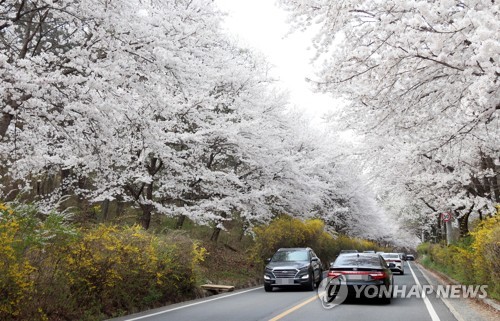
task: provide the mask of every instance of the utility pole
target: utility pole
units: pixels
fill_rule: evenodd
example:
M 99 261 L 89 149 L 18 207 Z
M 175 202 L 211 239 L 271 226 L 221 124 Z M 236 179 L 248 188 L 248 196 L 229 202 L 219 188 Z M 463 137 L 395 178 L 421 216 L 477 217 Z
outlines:
M 446 222 L 445 220 L 446 231 L 446 235 L 447 245 L 449 245 L 453 243 L 453 233 L 451 220 L 447 220 Z
M 444 225 L 446 237 L 447 245 L 449 245 L 453 243 L 453 239 L 452 222 L 451 222 L 453 218 L 451 212 L 451 211 L 443 213 L 442 212 L 441 217 L 442 221 L 445 223 Z

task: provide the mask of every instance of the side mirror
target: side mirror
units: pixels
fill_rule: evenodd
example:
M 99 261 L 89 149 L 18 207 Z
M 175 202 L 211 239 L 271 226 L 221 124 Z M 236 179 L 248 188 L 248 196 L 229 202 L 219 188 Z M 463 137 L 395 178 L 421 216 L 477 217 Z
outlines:
M 271 259 L 272 258 L 267 258 L 266 260 L 265 258 L 265 263 L 268 264 L 270 263 Z
M 310 260 L 313 262 L 318 262 L 319 260 L 319 258 L 318 257 L 314 257 Z

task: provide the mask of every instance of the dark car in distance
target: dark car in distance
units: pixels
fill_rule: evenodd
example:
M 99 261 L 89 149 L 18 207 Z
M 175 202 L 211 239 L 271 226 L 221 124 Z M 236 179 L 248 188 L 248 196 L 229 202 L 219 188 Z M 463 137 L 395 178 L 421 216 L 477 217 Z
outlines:
M 264 288 L 266 292 L 270 292 L 274 288 L 299 286 L 304 287 L 308 290 L 313 291 L 315 287 L 322 281 L 322 263 L 318 257 L 311 248 L 279 248 L 271 259 L 266 260 L 266 265 L 264 273 Z
M 370 253 L 353 253 L 340 255 L 331 265 L 327 277 L 331 280 L 337 278 L 342 278 L 344 283 L 347 287 L 347 295 L 351 296 L 360 294 L 369 297 L 380 298 L 389 304 L 392 297 L 393 275 L 390 268 L 394 266 L 392 263 L 388 264 L 381 255 Z M 328 289 L 329 294 L 337 292 Z M 365 290 L 373 291 L 366 294 Z M 376 295 L 372 292 L 376 290 Z

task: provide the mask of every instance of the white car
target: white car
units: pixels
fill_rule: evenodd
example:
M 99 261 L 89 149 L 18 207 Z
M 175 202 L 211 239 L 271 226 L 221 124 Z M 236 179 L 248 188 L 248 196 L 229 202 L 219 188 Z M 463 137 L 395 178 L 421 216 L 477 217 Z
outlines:
M 390 267 L 391 270 L 399 272 L 400 274 L 404 274 L 404 260 L 402 260 L 399 253 L 382 253 L 380 254 L 388 264 L 392 263 L 395 265 Z

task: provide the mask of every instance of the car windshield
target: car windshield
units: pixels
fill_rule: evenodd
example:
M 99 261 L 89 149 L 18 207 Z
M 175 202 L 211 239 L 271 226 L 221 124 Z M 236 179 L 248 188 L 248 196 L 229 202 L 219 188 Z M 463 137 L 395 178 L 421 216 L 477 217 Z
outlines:
M 381 264 L 380 260 L 378 256 L 366 256 L 360 255 L 362 256 L 354 255 L 342 255 L 337 258 L 333 264 L 334 268 L 338 267 L 349 266 L 359 266 L 373 268 L 380 268 Z
M 309 260 L 308 251 L 304 250 L 295 250 L 293 251 L 278 251 L 273 257 L 271 261 L 274 262 L 284 262 L 303 261 L 307 261 Z
M 384 259 L 394 259 L 392 258 L 396 259 L 399 258 L 399 254 L 395 254 L 391 253 L 389 254 L 381 254 Z

